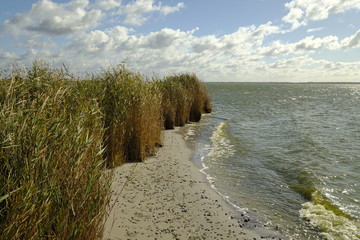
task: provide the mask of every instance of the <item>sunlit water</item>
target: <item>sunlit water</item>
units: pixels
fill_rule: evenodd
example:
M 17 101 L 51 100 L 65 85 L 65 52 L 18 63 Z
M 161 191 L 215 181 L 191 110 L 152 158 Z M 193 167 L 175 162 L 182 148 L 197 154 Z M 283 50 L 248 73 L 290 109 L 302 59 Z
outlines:
M 193 159 L 207 176 L 211 184 L 225 197 L 241 211 L 245 211 L 291 239 L 360 239 L 360 103 L 360 85 L 292 84 L 252 84 L 212 83 L 207 85 L 213 101 L 213 113 L 204 117 L 200 125 L 190 128 L 187 136 L 196 142 L 196 153 Z

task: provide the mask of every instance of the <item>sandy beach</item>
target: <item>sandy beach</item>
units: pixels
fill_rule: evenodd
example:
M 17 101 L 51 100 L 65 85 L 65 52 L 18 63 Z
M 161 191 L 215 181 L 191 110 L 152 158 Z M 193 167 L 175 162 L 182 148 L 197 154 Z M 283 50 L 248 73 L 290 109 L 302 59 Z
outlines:
M 278 235 L 257 224 L 252 225 L 252 219 L 245 215 L 237 212 L 218 194 L 212 189 L 203 175 L 191 160 L 192 150 L 188 148 L 178 128 L 170 131 L 165 131 L 164 146 L 157 152 L 156 156 L 149 158 L 143 163 L 136 163 L 126 164 L 116 169 L 114 181 L 112 187 L 111 212 L 106 221 L 103 239 L 109 240 L 126 239 L 215 239 L 281 239 Z

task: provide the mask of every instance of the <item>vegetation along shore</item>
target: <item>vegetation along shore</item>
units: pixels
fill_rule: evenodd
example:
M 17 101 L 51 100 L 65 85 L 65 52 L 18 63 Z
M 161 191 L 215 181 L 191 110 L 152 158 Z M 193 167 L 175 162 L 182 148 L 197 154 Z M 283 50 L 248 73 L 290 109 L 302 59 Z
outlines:
M 184 125 L 189 122 L 199 121 L 202 113 L 211 111 L 210 101 L 206 88 L 196 75 L 187 73 L 171 75 L 163 78 L 148 79 L 122 66 L 111 67 L 101 73 L 82 80 L 68 73 L 65 68 L 55 68 L 46 63 L 35 61 L 31 67 L 24 69 L 16 69 L 1 75 L 0 85 L 0 239 L 98 239 L 102 237 L 104 222 L 110 200 L 110 190 L 112 171 L 107 171 L 128 162 L 141 162 L 147 157 L 153 155 L 162 144 L 162 130 Z

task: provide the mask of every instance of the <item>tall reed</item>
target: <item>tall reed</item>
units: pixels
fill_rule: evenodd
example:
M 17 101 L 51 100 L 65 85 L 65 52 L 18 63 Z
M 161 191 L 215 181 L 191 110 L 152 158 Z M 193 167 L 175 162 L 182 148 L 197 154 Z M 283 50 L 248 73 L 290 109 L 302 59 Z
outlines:
M 8 79 L 0 79 L 0 239 L 101 239 L 103 224 L 110 195 L 111 171 L 106 170 L 127 162 L 143 161 L 146 157 L 155 153 L 157 147 L 161 145 L 161 130 L 183 125 L 190 121 L 199 121 L 203 112 L 210 111 L 210 101 L 204 86 L 194 74 L 182 74 L 169 76 L 161 80 L 149 81 L 138 73 L 131 71 L 120 65 L 108 69 L 86 80 L 81 80 L 67 73 L 66 68 L 55 69 L 44 63 L 35 61 L 32 67 L 25 70 L 16 69 Z
M 129 162 L 143 161 L 145 157 L 154 153 L 156 144 L 161 142 L 161 132 L 162 128 L 161 115 L 161 100 L 159 91 L 151 83 L 144 81 L 140 74 L 131 72 L 123 66 L 118 66 L 104 72 L 99 78 L 104 85 L 104 95 L 100 104 L 104 117 L 104 123 L 106 130 L 104 141 L 106 148 L 105 156 L 110 166 L 117 166 L 122 163 Z
M 6 95 L 0 107 L 0 229 L 0 235 L 2 239 L 95 239 L 101 236 L 102 226 L 106 203 L 109 197 L 109 189 L 107 177 L 102 171 L 104 162 L 101 156 L 103 150 L 102 139 L 103 134 L 102 115 L 97 103 L 92 99 L 78 98 L 72 86 L 64 83 L 62 70 L 51 69 L 36 62 L 32 68 L 27 71 L 24 78 L 18 75 L 13 76 L 10 83 L 1 85 L 2 90 L 6 86 Z
M 191 122 L 199 122 L 203 113 L 211 113 L 211 107 L 210 100 L 205 85 L 199 80 L 195 74 L 190 74 L 186 73 L 184 74 L 177 74 L 165 77 L 163 80 L 159 80 L 156 82 L 162 94 L 162 104 L 165 129 L 172 129 L 176 126 L 183 126 L 190 121 Z

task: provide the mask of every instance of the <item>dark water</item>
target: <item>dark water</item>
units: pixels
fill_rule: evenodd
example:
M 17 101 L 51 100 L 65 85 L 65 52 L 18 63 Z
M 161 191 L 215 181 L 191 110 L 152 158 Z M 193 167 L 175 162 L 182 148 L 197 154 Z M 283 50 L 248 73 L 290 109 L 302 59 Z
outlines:
M 211 83 L 206 85 L 212 97 L 214 110 L 212 114 L 205 116 L 200 125 L 189 130 L 188 137 L 196 139 L 196 151 L 195 160 L 207 175 L 210 182 L 220 193 L 241 210 L 249 213 L 292 239 L 360 239 L 360 103 L 360 85 L 333 84 L 256 84 Z

